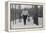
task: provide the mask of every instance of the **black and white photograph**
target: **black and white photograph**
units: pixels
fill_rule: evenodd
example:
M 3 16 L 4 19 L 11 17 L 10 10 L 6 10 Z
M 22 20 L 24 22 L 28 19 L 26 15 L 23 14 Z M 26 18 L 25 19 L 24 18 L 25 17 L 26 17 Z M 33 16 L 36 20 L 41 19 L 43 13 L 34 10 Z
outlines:
M 20 29 L 27 29 L 38 28 L 42 28 L 43 26 L 43 5 L 30 4 L 24 4 L 20 3 L 22 4 L 18 3 L 10 3 L 10 28 L 11 30 Z

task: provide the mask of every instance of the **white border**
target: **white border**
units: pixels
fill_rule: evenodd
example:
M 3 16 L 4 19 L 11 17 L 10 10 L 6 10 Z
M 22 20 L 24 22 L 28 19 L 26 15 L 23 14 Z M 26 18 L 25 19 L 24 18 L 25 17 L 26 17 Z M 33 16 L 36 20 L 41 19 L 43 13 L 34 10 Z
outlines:
M 39 5 L 43 5 L 43 22 L 44 22 L 44 5 L 46 4 L 42 3 L 32 2 L 24 2 L 20 1 L 22 2 L 18 1 L 8 1 L 8 31 L 25 31 L 29 30 L 27 31 L 35 30 L 39 30 L 44 29 L 45 26 L 44 23 L 43 23 L 43 28 L 39 28 L 27 29 L 23 29 L 17 30 L 19 29 L 15 30 L 10 30 L 10 3 L 14 3 L 21 4 L 28 4 Z

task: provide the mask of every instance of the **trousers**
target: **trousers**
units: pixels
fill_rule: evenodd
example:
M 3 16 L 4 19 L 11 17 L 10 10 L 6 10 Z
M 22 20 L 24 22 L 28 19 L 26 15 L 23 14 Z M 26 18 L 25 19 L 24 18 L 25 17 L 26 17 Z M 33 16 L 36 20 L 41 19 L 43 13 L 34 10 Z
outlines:
M 24 26 L 25 24 L 26 26 L 26 23 L 27 15 L 23 15 Z

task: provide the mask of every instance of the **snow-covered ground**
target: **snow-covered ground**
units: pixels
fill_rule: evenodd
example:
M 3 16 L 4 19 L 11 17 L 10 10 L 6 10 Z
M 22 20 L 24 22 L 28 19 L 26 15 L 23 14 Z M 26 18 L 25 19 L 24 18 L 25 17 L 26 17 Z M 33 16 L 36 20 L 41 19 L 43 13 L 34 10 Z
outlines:
M 29 28 L 38 27 L 42 27 L 43 18 L 42 17 L 38 17 L 38 21 L 39 25 L 34 24 L 33 22 L 34 22 L 32 17 L 30 17 L 30 21 L 26 20 L 26 24 L 25 26 L 22 18 L 21 21 L 23 22 L 19 22 L 19 19 L 16 19 L 16 25 L 15 23 L 15 19 L 14 21 L 14 25 L 12 20 L 11 24 L 11 28 Z

